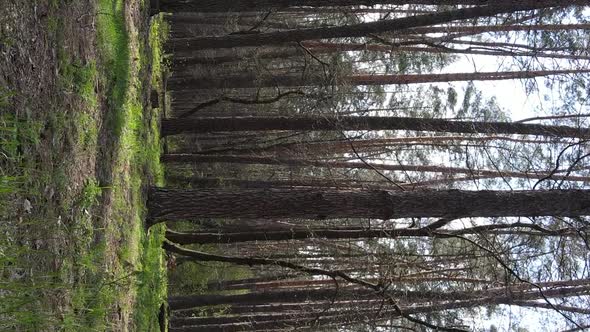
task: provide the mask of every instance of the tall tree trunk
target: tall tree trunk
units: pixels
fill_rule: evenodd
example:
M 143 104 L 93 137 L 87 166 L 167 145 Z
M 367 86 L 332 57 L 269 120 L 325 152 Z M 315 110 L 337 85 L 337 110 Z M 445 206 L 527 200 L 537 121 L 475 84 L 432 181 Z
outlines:
M 500 47 L 494 48 L 494 44 L 489 44 L 487 50 L 483 48 L 479 50 L 470 48 L 464 49 L 450 48 L 446 46 L 436 47 L 412 46 L 390 46 L 378 44 L 354 43 L 335 43 L 312 41 L 302 42 L 302 45 L 315 54 L 356 51 L 368 51 L 386 53 L 409 52 L 440 53 L 465 54 L 503 56 L 519 56 L 538 57 L 555 58 L 578 59 L 588 59 L 588 56 L 557 53 L 544 53 L 543 48 L 531 48 L 530 52 L 526 52 L 511 50 L 506 50 Z M 302 53 L 297 53 L 292 49 L 289 56 L 286 49 L 281 52 L 275 50 L 274 54 L 278 56 L 292 57 Z M 268 52 L 269 56 L 264 52 L 257 56 L 261 58 L 269 58 L 273 52 Z M 419 44 L 424 41 L 418 40 L 417 43 Z M 231 61 L 238 61 L 236 59 Z
M 550 31 L 586 30 L 590 29 L 590 24 L 506 24 L 504 25 L 462 25 L 439 26 L 419 27 L 400 31 L 396 35 L 419 35 L 445 33 L 456 33 L 473 35 L 494 32 L 513 32 Z M 172 16 L 167 18 L 169 22 L 177 24 L 204 24 L 225 25 L 227 20 L 216 18 L 172 15 Z M 262 22 L 262 26 L 277 29 L 282 29 L 286 30 L 293 29 L 303 29 L 312 27 L 310 23 L 306 25 L 294 25 L 287 22 L 275 21 L 267 21 Z M 261 22 L 259 19 L 248 19 L 235 22 L 238 26 L 250 27 L 255 26 Z
M 332 303 L 330 300 L 304 303 L 274 303 L 258 305 L 233 305 L 225 309 L 226 314 L 245 314 L 268 313 L 295 312 L 303 309 L 308 310 L 320 310 L 324 309 L 328 306 L 335 305 L 350 305 L 381 304 L 380 300 L 361 300 L 355 301 L 354 299 L 349 301 L 340 301 Z M 201 314 L 205 308 L 200 308 L 196 310 L 185 310 L 176 312 L 177 315 L 183 317 L 197 316 Z
M 168 330 L 171 332 L 230 332 L 253 331 L 281 331 L 290 330 L 294 327 L 298 327 L 298 329 L 309 328 L 313 331 L 317 330 L 320 326 L 326 326 L 335 324 L 340 326 L 345 320 L 353 318 L 349 315 L 322 315 L 318 313 L 313 318 L 307 318 L 311 314 L 303 314 L 302 317 L 297 317 L 289 319 L 280 319 L 272 320 L 240 322 L 225 324 L 218 324 L 172 327 Z
M 485 50 L 452 48 L 447 46 L 435 47 L 405 46 L 389 46 L 370 44 L 348 43 L 327 43 L 306 42 L 302 44 L 314 55 L 323 54 L 330 54 L 338 52 L 357 51 L 370 51 L 391 54 L 407 52 L 417 52 L 439 54 L 458 54 L 481 55 L 497 56 L 520 57 L 530 57 L 581 60 L 589 60 L 590 56 L 584 55 L 569 54 L 550 52 L 545 52 L 541 49 L 526 52 L 520 51 L 513 51 L 502 49 L 493 49 Z M 276 50 L 257 53 L 251 52 L 247 54 L 236 55 L 236 54 L 214 57 L 175 57 L 172 64 L 173 70 L 179 72 L 196 65 L 219 65 L 225 63 L 242 61 L 253 58 L 262 59 L 281 59 L 301 56 L 307 54 L 297 48 L 284 50 Z
M 497 140 L 493 138 L 464 136 L 454 141 L 445 138 L 444 136 L 437 140 L 434 136 L 430 139 L 416 140 L 412 141 L 410 136 L 407 140 L 387 139 L 347 140 L 343 139 L 339 141 L 319 141 L 311 142 L 307 141 L 284 143 L 280 143 L 272 145 L 237 148 L 228 147 L 222 148 L 212 147 L 196 151 L 193 149 L 180 149 L 174 153 L 189 154 L 212 155 L 228 154 L 237 155 L 250 155 L 273 156 L 283 158 L 296 158 L 300 156 L 312 159 L 323 159 L 333 157 L 340 157 L 346 154 L 353 153 L 354 149 L 362 155 L 371 154 L 386 153 L 398 149 L 403 150 L 415 146 L 452 148 L 477 147 L 488 147 L 501 149 L 505 149 L 505 146 L 497 145 L 488 145 L 487 142 Z M 501 139 L 514 142 L 538 144 L 551 143 L 558 144 L 553 140 L 522 139 L 507 137 L 502 137 Z M 470 141 L 481 142 L 476 144 L 461 143 L 464 141 Z
M 175 318 L 171 319 L 172 326 L 191 326 L 216 325 L 221 329 L 226 325 L 231 326 L 231 324 L 242 323 L 246 324 L 251 323 L 251 331 L 253 331 L 264 328 L 275 327 L 289 327 L 288 323 L 299 323 L 295 326 L 302 327 L 319 317 L 324 318 L 338 319 L 343 323 L 348 320 L 355 319 L 359 319 L 361 315 L 367 318 L 379 316 L 379 312 L 373 308 L 364 310 L 360 308 L 347 308 L 338 311 L 336 307 L 332 310 L 305 311 L 310 307 L 301 304 L 299 312 L 283 312 L 264 314 L 256 314 L 237 316 L 196 317 Z M 330 308 L 328 303 L 325 308 Z M 269 323 L 274 321 L 275 324 Z
M 195 151 L 195 149 L 179 149 L 177 153 L 214 154 L 234 154 L 241 155 L 256 154 L 281 156 L 282 155 L 294 155 L 298 154 L 305 155 L 311 151 L 317 154 L 322 152 L 337 153 L 348 153 L 352 152 L 351 145 L 358 150 L 365 148 L 386 148 L 394 146 L 410 146 L 419 144 L 426 145 L 440 146 L 444 145 L 453 146 L 464 141 L 480 142 L 499 141 L 505 141 L 518 143 L 543 144 L 569 144 L 569 142 L 552 139 L 525 139 L 506 136 L 429 136 L 407 137 L 380 138 L 366 139 L 346 139 L 324 140 L 320 139 L 314 140 L 307 140 L 283 143 L 279 142 L 272 144 L 256 144 L 249 147 L 248 144 L 241 144 L 245 146 L 237 148 L 231 146 L 227 147 L 212 147 Z M 195 139 L 200 140 L 197 136 Z
M 296 117 L 277 116 L 273 117 L 227 117 L 180 119 L 161 119 L 161 131 L 163 136 L 187 133 L 196 133 L 232 131 L 256 131 L 289 130 L 305 131 L 310 130 L 336 130 L 340 131 L 373 130 L 405 130 L 443 132 L 492 134 L 518 134 L 584 138 L 590 137 L 590 129 L 561 126 L 552 126 L 535 124 L 502 122 L 458 121 L 436 119 L 401 117 L 356 116 L 344 117 Z
M 302 287 L 307 288 L 311 286 L 319 286 L 317 285 L 328 286 L 333 285 L 334 281 L 330 279 L 315 279 L 313 280 L 308 279 L 304 280 L 289 280 L 267 281 L 229 285 L 222 290 L 245 290 L 253 291 L 284 288 L 298 288 Z M 459 283 L 486 284 L 488 285 L 494 282 L 490 280 L 459 277 L 447 277 L 425 278 L 405 278 L 389 279 L 388 282 L 395 284 L 416 284 L 430 282 L 446 282 L 451 283 L 455 282 Z M 378 282 L 380 279 L 366 279 L 370 282 Z
M 518 2 L 498 1 L 485 6 L 465 8 L 461 9 L 396 19 L 336 27 L 320 28 L 253 34 L 232 35 L 221 37 L 210 37 L 190 38 L 172 41 L 167 45 L 170 52 L 187 51 L 203 49 L 271 45 L 276 45 L 307 40 L 353 37 L 362 37 L 372 34 L 397 31 L 416 27 L 440 24 L 454 21 L 493 16 L 504 13 L 510 13 L 523 10 L 530 10 L 550 7 L 576 4 L 587 5 L 587 0 L 522 0 Z M 227 8 L 227 4 L 223 3 L 224 8 Z
M 294 187 L 337 188 L 353 188 L 376 189 L 384 189 L 397 190 L 393 185 L 388 185 L 383 181 L 364 181 L 348 180 L 326 179 L 312 179 L 290 180 L 248 180 L 224 178 L 208 178 L 194 177 L 188 178 L 181 176 L 168 176 L 167 179 L 177 183 L 188 183 L 195 187 L 206 188 L 214 188 L 233 187 L 245 189 L 262 188 L 290 188 Z
M 399 192 L 379 190 L 319 190 L 275 189 L 209 190 L 205 189 L 191 190 L 153 188 L 150 192 L 148 203 L 149 211 L 149 221 L 154 222 L 191 220 L 204 217 L 223 218 L 277 219 L 284 218 L 318 219 L 363 218 L 387 219 L 422 217 L 496 217 L 519 216 L 578 216 L 590 214 L 590 191 L 585 190 L 493 191 L 474 191 L 450 190 Z
M 274 303 L 297 303 L 311 301 L 329 301 L 333 299 L 350 299 L 356 297 L 371 296 L 371 291 L 362 289 L 331 289 L 290 290 L 267 292 L 258 292 L 234 295 L 200 295 L 178 296 L 171 296 L 167 299 L 171 310 L 180 310 L 206 306 L 223 305 L 265 304 Z
M 401 31 L 398 33 L 403 35 L 410 34 L 414 35 L 418 34 L 457 33 L 473 35 L 491 32 L 548 31 L 590 30 L 590 24 L 504 24 L 502 25 L 462 25 L 439 26 L 419 27 Z M 275 19 L 273 20 L 268 19 L 263 21 L 257 17 L 253 18 L 243 18 L 240 16 L 238 20 L 231 22 L 245 28 L 261 25 L 259 26 L 277 29 L 303 29 L 313 27 L 328 26 L 330 25 L 314 25 L 314 20 L 303 24 L 299 23 L 287 22 Z M 167 21 L 176 25 L 196 25 L 201 24 L 226 25 L 228 20 L 222 17 L 207 17 L 192 15 L 185 15 L 171 15 L 166 17 Z
M 417 229 L 401 228 L 379 229 L 334 229 L 330 228 L 308 229 L 294 229 L 282 231 L 265 231 L 231 232 L 216 233 L 206 232 L 195 232 L 191 233 L 179 232 L 168 230 L 166 233 L 166 238 L 173 242 L 181 244 L 187 244 L 232 243 L 254 241 L 275 241 L 298 240 L 313 238 L 338 239 L 360 239 L 410 237 L 425 237 L 448 238 L 469 234 L 483 234 L 487 232 L 501 230 L 519 232 L 519 229 L 530 229 L 538 231 L 538 235 L 547 236 L 558 236 L 575 233 L 574 229 L 564 229 L 555 231 L 543 230 L 540 231 L 533 225 L 522 223 L 517 223 L 513 224 L 495 224 L 454 230 L 425 228 Z M 339 255 L 331 258 L 343 257 Z
M 489 81 L 523 79 L 559 75 L 586 73 L 590 70 L 571 69 L 573 70 L 551 70 L 495 72 L 457 73 L 433 74 L 401 74 L 379 75 L 374 74 L 345 76 L 339 79 L 338 84 L 358 86 L 385 85 L 396 85 L 466 81 Z M 218 89 L 280 87 L 319 86 L 327 84 L 325 77 L 318 75 L 309 76 L 295 75 L 281 75 L 263 79 L 259 79 L 254 75 L 233 76 L 235 77 L 213 78 L 207 78 L 191 76 L 179 76 L 169 80 L 168 85 L 171 90 Z
M 564 172 L 561 169 L 554 172 L 540 171 L 521 172 L 502 170 L 494 170 L 467 168 L 441 166 L 421 165 L 379 164 L 364 162 L 334 161 L 319 161 L 303 159 L 249 156 L 217 155 L 179 154 L 166 154 L 161 156 L 161 161 L 166 162 L 186 162 L 199 163 L 212 162 L 231 163 L 254 164 L 276 165 L 293 166 L 309 166 L 338 169 L 353 168 L 359 169 L 413 172 L 440 173 L 447 175 L 452 174 L 467 174 L 476 179 L 481 176 L 488 177 L 506 177 L 530 179 L 549 179 L 586 182 L 590 182 L 590 177 L 584 176 L 561 175 L 556 173 Z
M 253 284 L 271 282 L 295 278 L 298 276 L 294 274 L 282 274 L 284 275 L 269 276 L 253 278 L 242 279 L 230 280 L 218 280 L 207 283 L 207 290 L 226 290 L 235 289 L 236 285 Z
M 171 310 L 179 310 L 224 304 L 238 305 L 297 303 L 321 301 L 358 300 L 371 300 L 379 297 L 372 290 L 348 287 L 324 288 L 303 290 L 299 289 L 280 291 L 257 292 L 235 295 L 205 295 L 171 296 L 167 299 Z M 590 287 L 588 278 L 564 281 L 542 282 L 534 284 L 520 284 L 495 288 L 487 288 L 478 290 L 462 291 L 416 290 L 387 290 L 387 294 L 407 303 L 421 303 L 428 302 L 438 299 L 444 299 L 448 301 L 460 301 L 487 298 L 494 298 L 508 293 L 512 294 L 512 300 L 528 300 L 543 297 L 538 290 L 544 288 L 543 294 L 548 297 L 557 297 L 575 294 L 574 290 L 581 291 L 588 291 Z
M 175 0 L 160 0 L 160 10 L 166 12 L 249 12 L 254 10 L 259 11 L 267 11 L 271 9 L 283 9 L 291 7 L 310 7 L 314 8 L 323 7 L 367 6 L 384 5 L 403 5 L 410 4 L 433 5 L 476 5 L 513 4 L 515 1 L 498 0 L 494 1 L 488 0 L 413 0 L 409 1 L 399 0 L 301 0 L 201 0 L 197 1 Z

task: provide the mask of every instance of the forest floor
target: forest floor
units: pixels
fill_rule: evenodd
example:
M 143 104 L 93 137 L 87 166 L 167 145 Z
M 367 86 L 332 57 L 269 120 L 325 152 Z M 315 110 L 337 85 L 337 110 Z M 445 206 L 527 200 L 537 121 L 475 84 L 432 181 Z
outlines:
M 149 186 L 163 183 L 163 170 L 159 162 L 160 148 L 158 129 L 159 108 L 152 108 L 149 102 L 151 86 L 161 89 L 161 47 L 165 28 L 161 20 L 149 17 L 149 1 L 145 0 L 33 0 L 5 0 L 0 7 L 0 316 L 0 330 L 9 331 L 105 331 L 158 331 L 158 311 L 166 296 L 166 270 L 161 244 L 165 226 L 155 226 L 147 231 L 144 226 L 146 191 Z

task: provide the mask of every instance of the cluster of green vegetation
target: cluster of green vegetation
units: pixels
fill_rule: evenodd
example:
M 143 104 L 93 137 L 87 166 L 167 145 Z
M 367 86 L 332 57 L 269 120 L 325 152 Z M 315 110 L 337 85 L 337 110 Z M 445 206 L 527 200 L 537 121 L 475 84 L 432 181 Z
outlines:
M 123 0 L 100 0 L 96 10 L 97 55 L 95 59 L 87 61 L 78 58 L 62 45 L 65 17 L 59 14 L 65 4 L 53 3 L 46 29 L 57 46 L 58 89 L 74 101 L 74 112 L 68 112 L 60 95 L 49 101 L 47 114 L 11 114 L 10 107 L 16 92 L 6 88 L 0 89 L 0 216 L 8 223 L 3 223 L 0 238 L 0 264 L 2 276 L 0 312 L 3 318 L 0 329 L 99 331 L 117 329 L 117 324 L 128 324 L 138 331 L 158 330 L 158 308 L 166 297 L 166 270 L 161 244 L 164 236 L 164 226 L 155 226 L 148 231 L 144 225 L 146 187 L 163 182 L 163 170 L 159 162 L 160 142 L 158 131 L 158 110 L 144 110 L 143 92 L 153 83 L 160 89 L 162 68 L 160 64 L 162 39 L 166 37 L 166 27 L 160 18 L 152 18 L 149 47 L 136 35 L 130 33 Z M 88 168 L 81 177 L 82 184 L 72 184 L 72 160 L 79 157 L 97 162 L 85 164 Z M 95 168 L 112 176 L 100 176 Z M 141 13 L 148 13 L 143 0 Z

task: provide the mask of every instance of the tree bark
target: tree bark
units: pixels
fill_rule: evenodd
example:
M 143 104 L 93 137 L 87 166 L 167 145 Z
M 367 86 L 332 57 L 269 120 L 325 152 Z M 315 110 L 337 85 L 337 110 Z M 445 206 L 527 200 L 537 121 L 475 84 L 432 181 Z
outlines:
M 230 332 L 253 331 L 281 331 L 290 330 L 294 327 L 303 328 L 310 328 L 316 331 L 318 327 L 336 324 L 341 325 L 344 320 L 351 318 L 350 315 L 344 316 L 340 315 L 336 316 L 324 316 L 317 313 L 315 318 L 303 318 L 297 317 L 290 319 L 283 319 L 259 321 L 239 322 L 227 324 L 218 324 L 172 327 L 168 330 L 171 332 Z
M 225 178 L 209 178 L 174 176 L 170 176 L 166 179 L 179 183 L 190 183 L 193 187 L 206 188 L 214 188 L 233 187 L 245 189 L 261 188 L 283 188 L 304 187 L 327 188 L 345 188 L 384 189 L 397 190 L 394 186 L 383 181 L 364 181 L 333 179 L 324 179 L 272 180 L 248 180 Z
M 399 117 L 357 116 L 341 117 L 296 117 L 277 116 L 273 117 L 226 117 L 183 119 L 161 119 L 161 133 L 165 136 L 186 133 L 200 133 L 220 131 L 237 131 L 308 130 L 346 130 L 350 131 L 365 130 L 404 130 L 465 133 L 500 134 L 518 134 L 563 137 L 585 138 L 590 137 L 590 129 L 561 126 L 553 126 L 534 124 L 503 122 L 457 121 L 437 119 Z
M 287 280 L 299 277 L 295 274 L 282 274 L 284 275 L 269 276 L 263 277 L 242 279 L 230 280 L 218 280 L 207 283 L 207 290 L 223 290 L 240 289 L 239 285 L 249 284 L 253 284 L 271 282 L 283 280 Z
M 167 299 L 171 310 L 180 310 L 208 306 L 225 304 L 248 305 L 274 303 L 280 304 L 285 303 L 299 303 L 320 301 L 357 300 L 373 300 L 377 295 L 372 290 L 363 288 L 342 287 L 338 288 L 324 288 L 303 290 L 299 289 L 282 291 L 254 292 L 245 294 L 233 295 L 205 295 L 171 296 Z M 542 297 L 538 289 L 542 289 L 545 296 L 550 297 L 571 296 L 581 291 L 586 293 L 590 288 L 589 279 L 578 279 L 565 281 L 543 282 L 532 284 L 519 284 L 494 288 L 488 288 L 466 291 L 412 290 L 388 290 L 387 294 L 406 303 L 422 303 L 442 299 L 449 301 L 465 301 L 477 299 L 489 299 L 500 298 L 509 292 L 513 301 L 525 301 Z
M 237 12 L 266 11 L 272 9 L 283 9 L 293 7 L 310 7 L 314 8 L 323 7 L 367 6 L 384 5 L 404 5 L 408 4 L 431 5 L 477 5 L 481 6 L 499 4 L 514 4 L 515 1 L 499 0 L 494 1 L 488 0 L 413 0 L 409 1 L 399 0 L 297 0 L 196 0 L 191 1 L 181 0 L 160 0 L 160 10 L 164 12 Z
M 363 229 L 334 229 L 330 228 L 308 229 L 295 229 L 280 231 L 258 231 L 213 233 L 209 232 L 194 232 L 190 233 L 167 230 L 166 239 L 179 244 L 186 244 L 235 243 L 253 241 L 275 241 L 302 240 L 312 238 L 339 239 L 363 239 L 383 238 L 416 237 L 450 238 L 470 234 L 483 234 L 487 232 L 513 230 L 517 234 L 520 229 L 535 230 L 539 235 L 550 236 L 558 236 L 576 233 L 574 229 L 565 229 L 552 231 L 543 229 L 530 224 L 522 223 L 513 223 L 511 224 L 491 224 L 453 230 L 446 229 L 418 228 Z M 347 257 L 337 255 L 331 258 Z
M 311 286 L 329 286 L 334 284 L 333 280 L 327 279 L 316 279 L 314 280 L 307 279 L 303 280 L 289 280 L 267 281 L 229 285 L 222 290 L 245 290 L 254 291 L 285 288 L 298 288 L 303 287 L 308 288 Z M 452 277 L 446 276 L 444 277 L 430 278 L 426 277 L 420 278 L 402 278 L 390 279 L 387 281 L 396 284 L 416 284 L 430 282 L 466 283 L 475 284 L 485 284 L 487 285 L 495 283 L 491 280 L 457 277 Z M 368 279 L 369 282 L 378 282 L 378 279 Z M 252 312 L 255 308 L 251 308 Z
M 442 74 L 404 74 L 382 75 L 354 75 L 342 77 L 337 84 L 359 86 L 415 84 L 466 81 L 489 81 L 523 79 L 559 75 L 585 73 L 590 71 L 574 69 L 572 70 L 513 71 L 505 72 L 446 73 Z M 319 86 L 327 84 L 324 76 L 316 75 L 303 77 L 302 75 L 287 75 L 275 76 L 264 79 L 259 79 L 254 75 L 242 75 L 233 77 L 215 78 L 207 78 L 192 76 L 181 76 L 168 80 L 168 87 L 173 90 L 218 89 L 281 87 Z
M 352 37 L 361 37 L 373 34 L 397 31 L 416 27 L 440 24 L 454 21 L 493 16 L 504 13 L 510 13 L 518 11 L 576 4 L 581 5 L 588 5 L 586 0 L 521 0 L 519 1 L 505 1 L 485 2 L 486 6 L 464 8 L 455 10 L 389 20 L 326 28 L 316 28 L 299 30 L 252 34 L 231 35 L 222 37 L 211 37 L 189 38 L 171 41 L 167 44 L 169 52 L 187 51 L 203 49 L 272 45 L 276 45 L 307 40 Z M 223 3 L 224 9 L 227 8 L 227 4 Z
M 152 188 L 148 202 L 149 220 L 153 222 L 190 220 L 207 217 L 218 218 L 241 218 L 264 219 L 296 218 L 309 219 L 368 218 L 383 219 L 433 217 L 464 217 L 555 216 L 571 217 L 590 214 L 590 190 L 580 190 L 498 191 L 473 191 L 451 190 L 400 192 L 380 190 L 299 190 L 295 189 L 209 190 L 205 189 L 191 190 Z
M 314 140 L 306 140 L 290 142 L 269 144 L 255 144 L 251 146 L 244 144 L 245 147 L 236 148 L 232 147 L 216 147 L 206 148 L 198 150 L 194 149 L 179 149 L 177 153 L 184 153 L 205 154 L 209 155 L 216 154 L 228 154 L 243 155 L 256 154 L 280 156 L 283 155 L 306 155 L 310 152 L 316 154 L 329 152 L 331 154 L 352 152 L 351 145 L 358 150 L 369 148 L 387 148 L 395 146 L 429 145 L 436 146 L 455 146 L 464 141 L 480 142 L 499 141 L 505 141 L 517 143 L 544 144 L 570 144 L 564 140 L 546 139 L 542 140 L 538 139 L 525 139 L 506 136 L 489 135 L 483 136 L 440 136 L 435 136 L 402 137 L 386 138 L 358 139 L 348 139 L 344 138 L 340 139 L 324 140 L 320 139 Z M 195 137 L 196 140 L 201 141 L 200 137 Z M 525 121 L 519 121 L 516 123 L 521 123 Z
M 546 52 L 541 49 L 526 52 L 501 49 L 466 49 L 446 47 L 397 46 L 393 47 L 384 45 L 349 43 L 323 43 L 307 42 L 302 44 L 314 55 L 323 54 L 330 54 L 338 52 L 357 51 L 367 51 L 393 54 L 407 52 L 418 52 L 436 54 L 462 54 L 519 57 L 529 57 L 580 60 L 589 60 L 590 56 L 584 55 L 569 54 L 550 52 Z M 219 65 L 225 63 L 242 61 L 253 58 L 262 59 L 278 59 L 289 58 L 304 55 L 303 51 L 296 48 L 289 50 L 282 50 L 236 55 L 230 55 L 214 57 L 175 57 L 172 64 L 173 70 L 177 72 L 185 70 L 195 65 Z
M 267 292 L 258 292 L 234 295 L 200 295 L 178 296 L 171 296 L 167 299 L 171 310 L 180 310 L 206 306 L 221 305 L 242 305 L 246 304 L 251 305 L 257 304 L 282 303 L 296 303 L 312 301 L 329 301 L 335 298 L 340 299 L 345 298 L 349 299 L 355 297 L 371 295 L 371 291 L 362 289 L 331 289 L 290 290 Z
M 544 31 L 590 30 L 590 24 L 507 24 L 500 25 L 460 25 L 438 26 L 420 27 L 404 30 L 400 34 L 406 35 L 446 33 L 457 33 L 473 35 L 491 32 Z M 308 22 L 303 24 L 299 23 L 285 22 L 279 19 L 261 21 L 259 17 L 251 18 L 242 18 L 241 15 L 237 22 L 233 22 L 238 26 L 247 28 L 260 25 L 264 27 L 286 30 L 301 29 L 324 26 L 325 27 L 331 25 L 313 25 L 313 22 Z M 175 25 L 197 25 L 201 24 L 224 25 L 227 23 L 227 18 L 206 16 L 184 15 L 171 15 L 166 17 L 167 21 Z M 385 9 L 385 13 L 394 11 Z
M 320 310 L 324 309 L 328 306 L 332 305 L 332 302 L 328 300 L 324 302 L 321 301 L 308 303 L 282 303 L 277 304 L 275 303 L 259 305 L 233 305 L 225 309 L 226 314 L 245 314 L 268 313 L 275 313 L 301 311 L 302 309 L 307 310 Z M 352 300 L 350 301 L 342 301 L 334 302 L 334 305 L 343 305 L 380 304 L 379 300 Z M 179 316 L 184 317 L 201 314 L 203 312 L 203 308 L 195 310 L 186 310 L 176 312 Z
M 343 322 L 356 318 L 361 318 L 358 316 L 375 317 L 380 314 L 376 309 L 347 308 L 344 310 L 326 310 L 325 312 L 321 309 L 314 311 L 305 311 L 312 306 L 301 305 L 299 312 L 284 312 L 263 314 L 259 313 L 250 315 L 232 316 L 202 317 L 195 317 L 175 318 L 171 319 L 172 326 L 192 326 L 215 325 L 219 328 L 228 328 L 234 324 L 238 325 L 240 323 L 246 325 L 251 324 L 251 331 L 264 328 L 279 327 L 277 328 L 292 326 L 294 322 L 296 326 L 301 327 L 319 317 L 323 318 L 338 319 L 333 321 Z M 328 303 L 325 308 L 331 308 Z M 240 329 L 235 331 L 244 331 Z
M 171 163 L 185 162 L 200 163 L 210 162 L 231 163 L 254 164 L 273 165 L 296 166 L 309 166 L 338 169 L 354 168 L 359 169 L 411 172 L 440 173 L 447 175 L 452 174 L 466 174 L 470 176 L 474 179 L 481 177 L 507 177 L 529 179 L 548 179 L 585 182 L 590 182 L 590 177 L 584 176 L 562 175 L 563 170 L 557 170 L 552 173 L 545 171 L 538 171 L 522 172 L 499 170 L 494 170 L 440 166 L 422 165 L 382 164 L 363 162 L 335 161 L 322 161 L 291 158 L 262 157 L 247 155 L 240 156 L 228 155 L 210 155 L 188 154 L 165 154 L 161 156 L 161 161 Z

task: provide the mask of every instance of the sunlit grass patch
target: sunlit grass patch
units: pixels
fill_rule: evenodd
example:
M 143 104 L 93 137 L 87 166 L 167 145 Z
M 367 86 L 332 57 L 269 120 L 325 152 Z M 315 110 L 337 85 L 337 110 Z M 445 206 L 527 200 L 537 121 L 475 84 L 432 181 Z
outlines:
M 106 225 L 106 231 L 119 246 L 113 249 L 117 260 L 112 267 L 118 275 L 124 275 L 126 271 L 133 271 L 128 283 L 127 299 L 118 299 L 123 311 L 131 313 L 134 329 L 144 331 L 156 330 L 158 326 L 157 317 L 159 305 L 165 300 L 166 285 L 161 244 L 164 230 L 153 229 L 147 234 L 144 223 L 145 215 L 145 198 L 146 186 L 163 181 L 162 168 L 159 161 L 160 147 L 157 120 L 157 113 L 143 108 L 142 91 L 149 88 L 149 82 L 142 80 L 142 70 L 148 67 L 159 67 L 159 58 L 150 66 L 142 66 L 150 61 L 151 56 L 141 48 L 142 43 L 138 40 L 136 35 L 126 30 L 124 16 L 122 21 L 117 18 L 103 22 L 106 31 L 99 33 L 99 43 L 105 36 L 113 44 L 104 48 L 105 65 L 112 64 L 112 70 L 106 71 L 105 78 L 114 80 L 108 94 L 112 99 L 109 106 L 113 114 L 109 118 L 107 124 L 117 141 L 113 164 L 112 203 L 112 211 Z M 106 13 L 117 15 L 124 15 L 122 1 L 110 1 L 102 0 L 99 5 L 101 18 L 106 21 Z M 160 29 L 151 27 L 151 33 L 160 33 Z M 159 53 L 160 44 L 152 52 Z M 122 51 L 123 40 L 128 48 Z M 160 36 L 149 40 L 160 40 Z
M 57 71 L 56 84 L 59 94 L 47 101 L 48 109 L 40 120 L 31 117 L 32 112 L 23 112 L 17 117 L 3 110 L 11 105 L 15 92 L 0 87 L 0 217 L 11 221 L 0 225 L 0 294 L 1 330 L 44 331 L 48 330 L 81 331 L 121 330 L 124 323 L 129 330 L 156 331 L 158 310 L 166 295 L 166 274 L 162 248 L 163 228 L 146 231 L 144 224 L 146 186 L 162 181 L 157 111 L 144 110 L 143 91 L 149 88 L 149 80 L 144 70 L 153 56 L 140 48 L 143 43 L 131 21 L 126 10 L 138 7 L 121 0 L 100 0 L 97 5 L 97 59 L 81 60 L 59 41 L 68 40 L 63 28 L 63 16 L 50 16 L 47 28 L 56 38 Z M 112 159 L 95 161 L 104 132 L 110 140 L 106 151 L 112 154 Z M 106 184 L 95 170 L 95 166 L 112 171 L 112 181 Z M 56 11 L 65 4 L 55 1 L 52 8 Z
M 169 26 L 162 15 L 153 17 L 150 29 L 149 41 L 152 52 L 152 86 L 158 86 L 162 84 L 162 76 L 161 74 L 167 65 L 167 60 L 164 56 L 163 51 L 163 46 L 169 33 Z
M 25 152 L 37 146 L 40 140 L 40 136 L 43 126 L 39 121 L 33 120 L 28 121 L 17 118 L 10 114 L 0 112 L 0 216 L 6 216 L 14 214 L 14 194 L 22 194 L 28 192 L 32 194 L 28 188 L 29 182 L 35 167 L 34 161 L 25 158 Z M 10 98 L 6 97 L 6 103 Z M 3 105 L 0 104 L 0 111 Z
M 96 148 L 98 137 L 98 124 L 95 119 L 91 114 L 85 113 L 79 113 L 76 115 L 77 131 L 77 142 L 82 149 L 87 150 L 92 150 Z
M 60 69 L 60 81 L 62 88 L 71 93 L 74 93 L 78 95 L 86 102 L 89 107 L 93 108 L 97 106 L 97 97 L 95 89 L 97 74 L 96 64 L 92 62 L 83 66 L 79 61 L 68 62 L 64 60 L 61 64 Z
M 142 251 L 142 255 L 140 260 L 142 268 L 137 280 L 137 298 L 134 316 L 137 331 L 154 331 L 158 330 L 158 314 L 157 310 L 166 298 L 167 281 L 166 268 L 164 257 L 162 253 L 161 244 L 164 238 L 165 230 L 165 225 L 158 225 L 151 228 L 148 235 L 144 237 L 141 245 Z
M 127 97 L 130 72 L 130 59 L 129 36 L 126 28 L 124 12 L 124 1 L 120 0 L 101 0 L 98 2 L 97 23 L 98 28 L 97 35 L 97 40 L 103 67 L 106 82 L 108 82 L 107 91 L 107 102 L 111 108 L 116 110 L 124 104 Z M 110 112 L 111 116 L 107 120 L 111 122 L 110 124 L 116 136 L 120 135 L 125 122 L 122 112 Z

